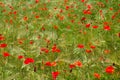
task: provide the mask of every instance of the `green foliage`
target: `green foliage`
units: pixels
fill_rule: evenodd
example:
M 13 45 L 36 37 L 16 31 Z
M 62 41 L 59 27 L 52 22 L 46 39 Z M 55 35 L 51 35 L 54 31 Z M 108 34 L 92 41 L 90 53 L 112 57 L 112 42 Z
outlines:
M 40 0 L 36 3 L 37 0 L 0 0 L 0 30 L 0 79 L 3 80 L 53 80 L 51 72 L 57 71 L 61 73 L 56 77 L 56 80 L 96 80 L 98 79 L 94 76 L 94 72 L 100 74 L 100 80 L 119 80 L 120 78 L 120 39 L 120 0 L 86 0 L 83 3 L 82 0 Z M 74 64 L 76 61 L 80 61 L 82 63 L 82 67 L 78 66 L 74 68 L 70 69 L 70 64 Z M 111 74 L 107 73 L 105 70 L 107 66 L 114 66 L 114 72 Z M 29 64 L 25 64 L 26 58 L 31 58 L 35 61 Z M 46 62 L 55 62 L 57 65 L 48 66 L 47 67 Z M 58 52 L 52 51 L 55 44 L 57 45 Z M 87 10 L 90 5 L 90 10 L 91 14 L 89 13 L 85 13 L 84 10 Z M 2 48 L 1 46 L 2 43 L 6 43 L 8 47 Z M 8 52 L 11 56 L 4 56 L 4 52 Z M 85 47 L 83 48 L 77 47 L 81 43 Z M 45 52 L 40 49 L 45 48 L 49 52 Z M 17 58 L 21 55 L 24 57 L 21 59 Z M 109 26 L 110 28 L 105 29 L 104 26 Z M 90 27 L 86 27 L 86 24 L 90 24 Z M 6 39 L 2 40 L 1 35 Z M 91 46 L 95 46 L 95 49 L 91 48 Z M 98 28 L 94 28 L 93 26 L 98 26 Z M 115 15 L 114 19 L 111 18 Z M 102 10 L 102 13 L 99 11 Z M 85 20 L 82 19 L 85 18 Z

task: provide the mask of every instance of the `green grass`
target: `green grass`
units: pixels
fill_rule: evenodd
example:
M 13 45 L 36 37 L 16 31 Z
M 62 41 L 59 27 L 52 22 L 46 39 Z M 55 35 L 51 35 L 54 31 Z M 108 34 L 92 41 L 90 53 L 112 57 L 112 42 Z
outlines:
M 7 44 L 7 47 L 3 48 L 0 47 L 0 79 L 3 80 L 53 80 L 52 76 L 52 72 L 58 71 L 59 73 L 56 80 L 119 80 L 120 78 L 120 22 L 120 0 L 106 0 L 85 0 L 85 2 L 81 2 L 81 0 L 49 0 L 41 0 L 37 3 L 33 0 L 0 0 L 0 34 L 6 39 L 2 40 L 0 35 L 0 44 L 5 43 Z M 77 66 L 71 69 L 69 64 L 75 64 L 73 63 L 79 60 L 82 64 L 82 67 Z M 83 11 L 87 9 L 88 3 L 92 6 L 90 10 L 93 14 L 84 14 Z M 107 66 L 112 66 L 114 69 L 113 73 L 110 74 L 105 71 Z M 35 61 L 29 64 L 25 64 L 24 62 L 26 58 L 31 58 Z M 48 61 L 52 63 L 52 62 L 56 62 L 56 66 L 47 66 L 44 64 Z M 53 47 L 55 43 L 60 52 L 52 52 Z M 104 30 L 104 22 L 108 22 L 107 26 L 109 26 L 111 30 Z M 100 78 L 98 79 L 94 76 L 94 72 L 100 74 Z M 7 57 L 2 56 L 4 52 L 7 52 L 11 55 Z M 41 51 L 41 48 L 44 48 L 50 51 L 48 53 Z M 83 44 L 85 48 L 78 48 L 78 44 Z M 25 57 L 21 59 L 18 59 L 19 54 Z M 90 23 L 90 27 L 86 29 L 86 24 Z M 91 45 L 95 46 L 95 49 L 90 48 Z M 91 50 L 91 52 L 87 54 L 86 50 Z M 98 28 L 93 28 L 94 25 L 98 26 Z M 115 17 L 113 20 L 112 17 L 115 13 Z M 102 10 L 102 16 L 101 16 L 100 10 Z M 24 20 L 24 17 L 27 17 L 27 20 Z M 30 44 L 30 41 L 33 41 L 33 44 Z M 69 6 L 67 11 L 66 6 Z M 82 18 L 87 18 L 83 21 Z M 114 10 L 110 10 L 111 7 Z M 37 19 L 36 16 L 40 16 Z M 16 10 L 16 14 L 14 14 L 15 12 Z M 104 51 L 108 50 L 108 52 Z M 59 11 L 62 10 L 62 12 Z M 104 16 L 104 18 L 101 17 Z M 57 26 L 57 28 L 54 27 Z

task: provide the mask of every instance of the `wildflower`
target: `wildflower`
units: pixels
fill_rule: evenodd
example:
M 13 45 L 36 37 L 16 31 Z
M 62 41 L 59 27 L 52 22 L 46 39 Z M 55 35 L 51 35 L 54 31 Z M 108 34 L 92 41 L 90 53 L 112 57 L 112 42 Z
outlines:
M 108 54 L 109 52 L 110 54 L 110 50 L 106 50 L 108 49 L 104 50 L 104 53 Z
M 103 12 L 101 9 L 99 12 L 102 19 L 103 21 L 104 17 Z
M 23 44 L 25 39 L 18 39 L 18 43 L 21 44 Z
M 34 59 L 30 58 L 26 58 L 24 62 L 24 64 L 27 64 L 34 63 Z
M 46 62 L 45 65 L 47 66 L 51 66 L 51 62 Z
M 40 2 L 38 1 L 40 0 L 35 0 L 36 3 Z
M 25 57 L 21 55 L 20 55 L 19 54 L 18 59 L 21 59 Z
M 43 52 L 48 53 L 50 51 L 47 49 Z
M 84 18 L 83 16 L 81 20 L 82 21 L 86 20 L 85 16 Z
M 35 42 L 32 40 L 28 43 L 33 44 Z
M 91 4 L 87 4 L 87 8 L 88 10 L 92 9 L 92 5 Z
M 0 46 L 0 48 L 4 48 L 8 46 L 7 45 L 6 43 L 1 43 Z
M 65 28 L 69 29 L 72 27 L 68 26 Z
M 70 64 L 69 67 L 71 69 L 76 67 L 75 64 Z
M 54 29 L 58 29 L 58 25 L 57 27 L 55 24 Z
M 11 55 L 7 52 L 4 52 L 3 55 L 5 57 L 7 57 Z
M 50 2 L 50 0 L 47 1 Z
M 71 7 L 68 6 L 66 6 L 66 10 L 67 10 Z
M 120 33 L 119 31 L 118 36 L 120 39 Z
M 71 23 L 74 23 L 74 20 L 71 20 Z
M 112 19 L 114 19 L 119 13 L 120 12 L 116 12 L 112 15 Z
M 112 74 L 114 71 L 114 67 L 112 66 L 107 66 L 105 70 L 107 72 L 105 73 Z
M 57 52 L 58 53 L 62 51 L 56 47 L 58 46 L 54 45 L 52 48 L 52 52 Z
M 11 25 L 13 22 L 13 20 L 11 19 L 9 21 Z M 14 18 L 15 18 L 15 17 L 14 16 Z
M 94 73 L 94 77 L 100 79 L 100 74 L 96 73 Z
M 36 15 L 35 18 L 38 19 L 39 17 L 39 15 Z
M 108 31 L 111 30 L 110 26 L 106 25 L 104 26 L 104 30 Z
M 56 66 L 57 65 L 56 62 L 49 62 L 49 61 L 44 64 L 47 66 L 51 66 L 49 67 L 53 66 Z
M 41 52 L 42 50 L 43 52 L 48 53 L 50 51 L 46 48 L 41 48 Z
M 23 19 L 25 21 L 29 20 L 27 19 L 29 18 L 25 16 Z
M 64 20 L 64 16 L 60 16 L 59 19 L 59 20 L 63 21 L 61 20 Z
M 42 27 L 41 30 L 44 31 L 45 31 L 45 27 Z
M 110 9 L 109 7 L 109 10 L 113 10 L 112 6 Z
M 5 37 L 0 34 L 0 41 L 5 40 Z
M 93 26 L 94 30 L 95 29 L 99 27 L 96 25 Z
M 89 28 L 90 27 L 90 23 L 88 23 L 87 25 L 86 23 L 86 28 Z
M 86 49 L 87 54 L 88 53 L 91 53 L 93 51 L 89 49 Z
M 60 9 L 60 13 L 64 12 L 62 11 L 64 10 Z
M 91 45 L 90 48 L 94 49 L 97 48 L 93 45 Z
M 78 46 L 76 47 L 80 48 L 84 48 L 84 45 L 82 44 L 78 44 Z
M 89 10 L 83 10 L 83 14 L 91 14 L 93 13 Z
M 17 13 L 17 11 L 14 11 L 13 14 L 16 15 Z
M 82 62 L 80 61 L 75 61 L 74 64 L 75 65 L 79 67 L 82 67 Z
M 56 80 L 57 76 L 60 74 L 57 70 L 56 72 L 52 72 L 52 76 L 53 80 Z
M 69 0 L 64 0 L 64 3 L 67 3 L 68 1 Z
M 80 1 L 84 3 L 85 1 L 86 0 L 82 0 Z

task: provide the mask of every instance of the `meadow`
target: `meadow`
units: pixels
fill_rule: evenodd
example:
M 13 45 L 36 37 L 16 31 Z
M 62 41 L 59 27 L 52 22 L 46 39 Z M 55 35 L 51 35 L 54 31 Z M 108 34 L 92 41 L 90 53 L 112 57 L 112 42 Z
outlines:
M 120 0 L 0 0 L 0 80 L 120 80 Z

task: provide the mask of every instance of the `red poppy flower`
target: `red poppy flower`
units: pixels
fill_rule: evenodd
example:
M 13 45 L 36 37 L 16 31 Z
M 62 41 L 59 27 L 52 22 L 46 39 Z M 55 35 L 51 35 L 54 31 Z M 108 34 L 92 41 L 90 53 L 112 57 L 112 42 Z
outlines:
M 43 52 L 48 53 L 50 51 L 46 48 L 41 48 L 41 52 L 42 50 Z
M 67 10 L 71 7 L 68 6 L 66 6 L 66 10 Z
M 0 41 L 4 40 L 6 38 L 0 34 Z
M 36 15 L 35 17 L 36 19 L 39 18 L 39 15 Z
M 105 73 L 112 74 L 114 71 L 114 67 L 112 66 L 107 66 L 105 70 L 107 72 Z
M 82 17 L 81 20 L 82 21 L 86 20 L 86 18 L 84 17 Z
M 50 2 L 50 0 L 47 1 Z
M 21 59 L 25 57 L 21 55 L 17 57 L 19 58 L 17 59 Z
M 82 67 L 82 62 L 80 61 L 75 61 L 74 64 L 75 65 L 79 67 Z
M 42 50 L 43 52 L 48 53 L 50 51 L 46 48 L 41 48 L 41 52 Z
M 94 30 L 95 29 L 99 27 L 96 25 L 93 26 Z
M 118 36 L 120 39 L 120 33 L 119 31 Z
M 58 29 L 58 26 L 55 25 L 54 27 L 53 25 L 54 29 Z
M 83 14 L 91 14 L 93 13 L 89 10 L 83 10 Z
M 35 0 L 36 3 L 40 2 L 38 1 L 40 0 Z
M 84 45 L 82 44 L 78 44 L 78 46 L 76 47 L 80 48 L 84 48 Z
M 45 31 L 45 27 L 42 27 L 41 30 L 44 31 Z
M 51 62 L 46 62 L 45 65 L 47 66 L 51 66 Z
M 58 53 L 62 51 L 56 47 L 58 46 L 54 45 L 52 48 L 52 52 L 57 52 Z
M 113 10 L 112 6 L 110 9 L 109 7 L 109 10 Z
M 48 53 L 50 51 L 47 49 L 43 52 Z
M 35 42 L 32 40 L 28 43 L 33 44 Z
M 52 76 L 53 80 L 56 80 L 57 76 L 60 74 L 57 70 L 56 72 L 52 72 Z
M 34 63 L 34 59 L 30 58 L 26 58 L 24 62 L 24 64 L 27 64 Z
M 19 45 L 20 44 L 23 44 L 23 40 L 18 40 Z
M 86 23 L 86 28 L 89 28 L 90 27 L 90 23 L 88 23 L 87 25 Z
M 25 16 L 23 19 L 25 20 L 23 21 L 27 21 L 28 19 L 29 18 Z
M 111 30 L 110 26 L 106 25 L 104 26 L 104 30 L 108 31 Z
M 92 7 L 92 5 L 91 4 L 87 4 L 87 8 L 89 11 Z
M 67 3 L 68 1 L 69 0 L 64 0 L 64 3 Z
M 85 2 L 85 0 L 81 0 L 81 2 Z
M 100 74 L 96 73 L 94 73 L 94 77 L 100 79 Z
M 44 64 L 47 66 L 51 66 L 49 67 L 53 66 L 56 66 L 57 65 L 56 62 L 49 62 L 49 61 Z
M 71 20 L 71 23 L 74 23 L 75 20 Z
M 69 67 L 71 69 L 76 67 L 76 65 L 74 64 L 70 64 Z
M 92 51 L 93 50 L 87 49 L 86 48 L 86 53 L 91 53 Z
M 45 48 L 41 48 L 41 51 L 45 51 L 47 49 Z
M 69 29 L 72 27 L 68 26 L 65 28 Z
M 8 46 L 7 45 L 6 43 L 1 43 L 0 46 L 0 48 L 4 48 Z
M 103 22 L 104 25 L 108 25 L 110 23 L 108 22 Z
M 106 50 L 108 49 L 104 50 L 104 53 L 108 54 L 109 52 L 110 54 L 110 50 Z
M 112 19 L 114 19 L 119 13 L 120 12 L 116 12 L 112 15 Z
M 60 9 L 60 13 L 64 12 L 62 11 L 64 10 Z
M 4 52 L 3 55 L 5 57 L 7 57 L 11 55 L 7 52 Z
M 59 19 L 59 20 L 63 21 L 61 20 L 64 20 L 64 16 L 60 16 Z
M 16 15 L 17 13 L 17 11 L 14 11 L 13 14 Z
M 90 48 L 94 49 L 97 48 L 93 45 L 91 45 Z
M 58 64 L 55 62 L 51 62 L 51 66 L 56 66 Z

